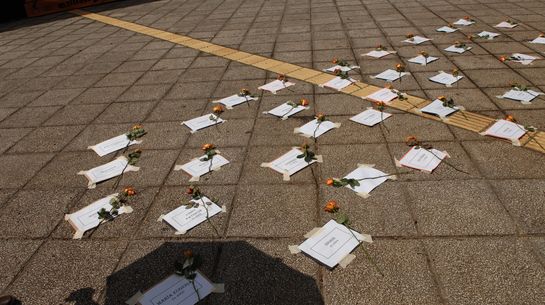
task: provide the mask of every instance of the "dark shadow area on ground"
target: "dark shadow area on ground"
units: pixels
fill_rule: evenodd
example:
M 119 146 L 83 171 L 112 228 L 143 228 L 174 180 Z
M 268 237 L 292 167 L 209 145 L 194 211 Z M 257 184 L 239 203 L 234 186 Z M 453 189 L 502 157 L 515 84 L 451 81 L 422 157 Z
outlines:
M 22 3 L 24 0 L 17 1 L 3 0 L 1 2 L 6 2 L 6 4 L 0 4 L 0 33 L 3 32 L 50 22 L 72 18 L 77 16 L 67 11 L 36 17 L 26 17 L 24 7 Z M 118 0 L 113 2 L 95 5 L 81 8 L 81 9 L 96 13 L 99 13 L 103 11 L 122 8 L 146 3 L 160 1 L 158 0 Z
M 203 299 L 199 304 L 266 305 L 319 305 L 324 303 L 319 289 L 313 277 L 302 273 L 284 264 L 281 259 L 272 257 L 244 241 L 227 242 L 166 242 L 151 252 L 133 262 L 121 261 L 120 270 L 115 272 L 107 278 L 105 295 L 102 299 L 105 305 L 123 304 L 138 291 L 145 291 L 173 273 L 175 261 L 181 258 L 183 251 L 189 249 L 203 258 L 203 265 L 200 269 L 203 274 L 216 283 L 225 283 L 225 293 L 212 294 Z M 90 288 L 85 288 L 71 294 L 71 301 L 78 305 L 95 305 Z M 131 246 L 137 252 L 138 244 L 136 243 Z M 129 252 L 125 257 L 132 257 Z

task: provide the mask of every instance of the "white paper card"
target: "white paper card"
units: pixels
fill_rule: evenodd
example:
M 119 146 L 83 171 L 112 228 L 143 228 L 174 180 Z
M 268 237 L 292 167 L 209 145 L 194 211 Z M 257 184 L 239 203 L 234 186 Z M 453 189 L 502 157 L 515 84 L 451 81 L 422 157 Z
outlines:
M 231 108 L 235 106 L 240 104 L 245 103 L 248 101 L 255 101 L 259 99 L 257 97 L 245 96 L 240 96 L 237 94 L 215 101 L 212 102 L 215 103 L 220 103 L 226 106 L 227 107 Z
M 416 35 L 416 36 L 412 37 L 414 38 L 403 40 L 403 42 L 404 42 L 417 45 L 427 41 L 431 40 L 431 39 L 424 37 Z
M 445 117 L 459 110 L 459 108 L 455 106 L 453 108 L 449 107 L 443 106 L 443 102 L 440 100 L 436 99 L 431 103 L 424 107 L 419 110 L 423 112 L 436 115 L 440 117 Z
M 371 236 L 367 235 L 365 236 L 351 229 L 352 233 L 345 226 L 338 223 L 334 220 L 330 220 L 318 232 L 309 238 L 297 247 L 305 253 L 331 268 L 335 267 L 339 262 L 359 245 L 360 241 L 372 242 Z
M 382 102 L 387 103 L 394 99 L 398 97 L 398 95 L 392 90 L 387 88 L 383 88 L 365 97 L 365 99 L 366 99 L 377 102 Z
M 489 40 L 491 40 L 500 35 L 501 34 L 485 31 L 483 31 L 476 35 L 479 36 L 481 38 L 485 38 Z
M 513 28 L 515 27 L 519 25 L 515 23 L 515 24 L 510 23 L 506 21 L 503 21 L 498 24 L 494 26 L 497 28 Z
M 533 43 L 540 44 L 545 44 L 545 37 L 538 37 L 533 40 L 529 42 Z
M 138 170 L 138 167 L 128 165 L 128 160 L 125 156 L 121 156 L 112 161 L 97 167 L 91 169 L 86 171 L 82 171 L 77 174 L 85 175 L 89 181 L 88 187 L 92 188 L 98 183 L 112 178 L 120 175 L 124 172 L 133 171 Z
M 533 61 L 537 59 L 537 57 L 520 53 L 515 53 L 511 55 L 512 61 L 520 63 L 524 65 L 528 65 L 532 63 Z
M 440 163 L 447 155 L 445 153 L 435 149 L 428 149 L 412 147 L 399 161 L 401 165 L 407 167 L 416 169 L 427 172 L 432 172 Z
M 331 88 L 337 90 L 341 90 L 346 87 L 352 84 L 352 83 L 356 81 L 350 78 L 346 79 L 342 79 L 341 77 L 337 77 L 321 85 L 322 87 L 326 87 Z
M 274 94 L 278 91 L 294 85 L 295 85 L 295 83 L 289 82 L 284 82 L 280 80 L 275 80 L 262 86 L 258 87 L 258 89 L 268 91 Z
M 193 177 L 198 177 L 202 176 L 206 174 L 212 170 L 219 168 L 229 163 L 229 161 L 222 156 L 218 154 L 213 156 L 212 160 L 205 161 L 201 161 L 201 159 L 206 157 L 205 155 L 199 158 L 193 160 L 181 166 L 180 169 L 191 175 Z M 211 164 L 212 161 L 212 166 Z
M 470 47 L 466 46 L 465 48 L 461 48 L 454 46 L 456 45 L 452 45 L 445 49 L 444 50 L 449 52 L 461 54 L 467 51 L 472 49 L 472 47 Z
M 115 197 L 118 194 L 113 194 L 101 199 L 100 199 L 81 209 L 71 214 L 67 214 L 65 219 L 69 220 L 71 224 L 75 227 L 77 231 L 84 233 L 86 231 L 96 227 L 100 224 L 100 220 L 98 216 L 98 212 L 103 208 L 107 211 L 111 210 L 113 208 L 110 204 L 111 199 Z M 126 211 L 123 209 L 118 209 L 118 215 L 111 215 L 116 218 L 119 214 L 122 214 Z
M 188 231 L 206 220 L 207 211 L 208 209 L 208 217 L 210 218 L 215 215 L 221 212 L 223 209 L 206 197 L 202 197 L 202 201 L 199 199 L 192 199 L 191 201 L 198 204 L 198 207 L 194 207 L 188 208 L 182 205 L 174 210 L 165 215 L 164 215 L 162 219 L 172 226 L 178 232 L 184 232 Z
M 298 128 L 298 133 L 301 133 L 306 135 L 310 137 L 314 137 L 315 136 L 317 138 L 321 135 L 334 128 L 338 125 L 330 121 L 324 121 L 319 124 L 318 120 L 316 119 L 315 119 Z
M 515 123 L 510 121 L 504 120 L 499 120 L 490 127 L 490 128 L 485 131 L 484 134 L 487 135 L 505 139 L 512 140 L 516 140 L 521 138 L 526 132 L 524 126 Z
M 312 160 L 308 163 L 302 158 L 296 158 L 304 152 L 296 148 L 294 148 L 275 160 L 270 163 L 269 167 L 278 172 L 282 174 L 286 174 L 290 176 L 296 173 L 311 164 L 318 161 L 316 160 Z
M 141 141 L 130 141 L 125 134 L 123 134 L 109 139 L 93 146 L 87 147 L 93 150 L 101 157 L 116 151 L 127 147 L 135 144 L 139 144 Z
M 418 55 L 420 56 L 417 56 L 408 60 L 409 62 L 418 64 L 422 65 L 426 65 L 438 59 L 437 57 L 429 56 L 427 58 L 422 55 Z
M 211 119 L 211 117 L 216 118 L 218 117 L 213 114 L 207 114 L 200 117 L 195 118 L 187 121 L 182 122 L 182 125 L 184 125 L 191 129 L 192 132 L 195 132 L 201 129 L 225 122 L 224 121 L 224 120 L 220 118 L 219 118 L 216 123 L 215 121 Z
M 366 56 L 377 58 L 381 58 L 388 55 L 396 53 L 395 51 L 379 50 L 374 50 L 364 54 L 361 55 Z
M 346 185 L 346 187 L 358 193 L 363 193 L 368 194 L 374 189 L 384 182 L 389 178 L 386 173 L 368 166 L 359 166 L 359 167 L 344 177 L 348 179 L 366 179 L 359 181 L 360 185 L 353 188 L 349 185 Z M 374 179 L 368 179 L 372 177 Z
M 542 95 L 545 93 L 538 92 L 531 90 L 524 91 L 522 90 L 516 90 L 512 89 L 506 93 L 501 97 L 509 99 L 528 103 L 540 95 Z
M 361 67 L 357 66 L 345 66 L 335 65 L 335 66 L 322 70 L 328 72 L 333 72 L 338 69 L 339 69 L 344 72 L 346 72 L 350 71 L 354 69 L 358 69 Z
M 304 110 L 308 108 L 305 107 L 300 105 L 298 105 L 295 107 L 293 107 L 286 102 L 278 106 L 267 112 L 267 113 L 278 117 L 285 118 L 286 118 Z
M 374 78 L 381 79 L 388 81 L 394 81 L 404 76 L 410 74 L 407 72 L 398 72 L 395 70 L 389 69 L 375 76 L 374 77 Z
M 468 26 L 473 24 L 476 22 L 469 20 L 464 19 L 460 19 L 453 23 L 455 25 L 464 26 Z
M 144 305 L 193 305 L 207 296 L 213 292 L 214 285 L 197 270 L 194 283 L 197 293 L 195 290 L 191 282 L 184 277 L 174 274 L 165 279 L 144 293 L 139 299 L 137 304 Z
M 456 31 L 459 29 L 448 27 L 450 26 L 444 26 L 442 27 L 441 27 L 437 29 L 435 30 L 439 32 L 451 33 Z
M 355 116 L 351 117 L 350 120 L 371 127 L 392 116 L 392 114 L 384 112 L 381 113 L 380 111 L 372 109 L 368 109 L 364 111 Z
M 446 73 L 442 71 L 441 70 L 439 74 L 429 78 L 429 80 L 430 80 L 437 83 L 443 84 L 447 86 L 451 86 L 458 81 L 464 77 L 460 75 L 459 74 L 456 78 L 451 74 Z

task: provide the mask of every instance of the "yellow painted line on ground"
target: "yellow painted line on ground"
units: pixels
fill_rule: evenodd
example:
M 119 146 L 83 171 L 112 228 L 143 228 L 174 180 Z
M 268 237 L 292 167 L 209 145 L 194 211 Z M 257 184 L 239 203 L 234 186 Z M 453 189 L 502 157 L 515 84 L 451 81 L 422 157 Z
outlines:
M 241 51 L 182 35 L 164 31 L 106 16 L 81 10 L 73 10 L 72 12 L 83 17 L 121 28 L 167 41 L 204 52 L 265 70 L 285 75 L 289 77 L 313 84 L 320 85 L 336 77 L 324 72 L 269 58 Z M 494 123 L 496 119 L 479 114 L 466 111 L 459 111 L 445 119 L 423 113 L 418 110 L 432 101 L 409 95 L 407 100 L 402 101 L 397 99 L 387 106 L 392 108 L 457 127 L 478 133 L 483 131 Z M 545 154 L 545 132 L 538 131 L 534 133 L 529 133 L 519 140 L 522 146 Z M 364 99 L 371 94 L 383 88 L 359 82 L 345 88 L 340 92 Z

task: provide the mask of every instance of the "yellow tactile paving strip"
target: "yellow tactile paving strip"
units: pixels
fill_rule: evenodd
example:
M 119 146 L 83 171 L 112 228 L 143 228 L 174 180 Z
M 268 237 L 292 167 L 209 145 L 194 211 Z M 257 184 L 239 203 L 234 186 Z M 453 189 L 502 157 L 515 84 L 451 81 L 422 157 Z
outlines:
M 150 36 L 221 57 L 256 67 L 265 70 L 286 75 L 289 77 L 317 85 L 320 85 L 334 78 L 331 74 L 285 62 L 245 52 L 185 36 L 172 33 L 102 15 L 80 10 L 72 10 L 73 13 L 89 19 Z M 386 106 L 430 119 L 478 133 L 483 131 L 493 123 L 495 119 L 479 114 L 466 111 L 456 113 L 443 120 L 438 117 L 421 113 L 418 109 L 432 101 L 409 95 L 406 101 L 396 99 Z M 522 147 L 545 153 L 545 132 L 540 131 L 525 135 L 520 141 Z M 345 88 L 340 92 L 360 98 L 364 98 L 382 88 L 364 83 L 358 82 Z

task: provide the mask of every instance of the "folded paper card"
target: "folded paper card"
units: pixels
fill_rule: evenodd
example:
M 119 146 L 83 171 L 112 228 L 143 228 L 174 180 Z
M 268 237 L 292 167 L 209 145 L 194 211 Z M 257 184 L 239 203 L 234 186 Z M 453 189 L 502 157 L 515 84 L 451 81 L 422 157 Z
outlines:
M 237 94 L 218 100 L 211 102 L 214 103 L 221 103 L 229 109 L 240 104 L 249 102 L 250 101 L 257 101 L 258 99 L 257 97 L 247 96 L 240 96 Z
M 379 50 L 374 50 L 364 54 L 360 54 L 363 56 L 367 56 L 375 58 L 381 58 L 391 54 L 395 54 L 396 53 L 395 51 Z
M 123 149 L 129 146 L 141 143 L 143 141 L 135 141 L 137 140 L 130 141 L 125 134 L 124 134 L 109 139 L 93 146 L 89 146 L 88 148 L 93 150 L 101 157 L 121 149 Z
M 106 211 L 110 211 L 112 209 L 111 200 L 118 194 L 113 194 L 106 197 L 96 201 L 85 207 L 73 213 L 65 215 L 65 220 L 67 220 L 76 231 L 73 237 L 75 239 L 80 239 L 85 232 L 96 227 L 100 225 L 101 220 L 99 218 L 98 213 L 103 207 Z M 118 211 L 117 215 L 112 214 L 113 217 L 116 217 L 121 214 L 133 212 L 131 206 L 122 206 Z
M 322 162 L 322 157 L 318 155 L 314 157 L 317 159 L 309 162 L 304 161 L 303 152 L 298 148 L 292 148 L 292 149 L 280 157 L 269 163 L 262 163 L 261 166 L 264 167 L 268 167 L 282 174 L 285 181 L 289 181 L 291 176 L 311 164 L 315 162 Z
M 193 133 L 201 129 L 226 122 L 222 119 L 217 117 L 216 115 L 212 114 L 208 114 L 186 121 L 182 122 L 182 125 L 184 125 L 191 129 L 192 134 Z M 217 118 L 217 121 L 213 120 Z
M 354 179 L 358 180 L 359 185 L 353 187 L 347 184 L 346 187 L 352 190 L 362 197 L 367 198 L 370 192 L 384 182 L 389 179 L 396 179 L 396 175 L 389 175 L 381 171 L 376 169 L 369 165 L 360 165 L 353 171 L 343 178 L 350 179 Z
M 344 72 L 347 72 L 355 69 L 359 69 L 361 67 L 359 66 L 345 66 L 335 65 L 335 66 L 325 69 L 322 71 L 329 72 L 334 72 L 338 69 Z
M 370 76 L 373 78 L 380 79 L 388 81 L 394 81 L 406 75 L 408 75 L 411 73 L 407 72 L 398 72 L 395 70 L 389 69 L 375 76 Z
M 337 77 L 321 85 L 321 87 L 331 88 L 332 89 L 339 90 L 339 91 L 357 81 L 355 80 L 350 78 L 346 79 L 344 79 L 340 77 Z
M 398 161 L 400 166 L 416 169 L 424 172 L 431 173 L 441 162 L 445 157 L 449 157 L 447 153 L 434 149 L 427 149 L 420 147 L 413 147 Z
M 276 94 L 276 92 L 289 87 L 295 85 L 295 83 L 284 81 L 279 80 L 275 80 L 262 86 L 258 87 L 258 89 L 268 91 L 274 94 Z
M 511 23 L 506 21 L 503 21 L 498 24 L 494 26 L 497 28 L 513 28 L 519 25 L 515 23 Z
M 439 58 L 431 56 L 425 57 L 422 55 L 418 55 L 420 56 L 417 56 L 408 60 L 409 62 L 418 64 L 422 65 L 426 65 L 430 63 L 439 59 Z
M 455 25 L 463 26 L 467 26 L 471 25 L 475 23 L 473 20 L 461 19 L 458 20 L 453 23 Z
M 468 46 L 464 47 L 457 47 L 456 45 L 452 45 L 443 50 L 450 52 L 461 54 L 467 51 L 472 49 L 473 48 Z
M 316 138 L 334 128 L 339 128 L 341 124 L 339 123 L 334 123 L 330 121 L 326 121 L 320 122 L 316 119 L 315 119 L 302 126 L 294 129 L 294 133 L 299 133 L 306 137 L 312 138 Z
M 418 35 L 411 38 L 404 40 L 402 41 L 404 42 L 417 45 L 427 41 L 430 41 L 431 39 L 425 37 L 419 36 Z
M 500 35 L 501 34 L 485 31 L 483 31 L 476 35 L 479 36 L 477 37 L 484 38 L 490 40 L 491 40 Z
M 535 60 L 539 58 L 533 56 L 520 53 L 515 53 L 510 56 L 510 60 L 514 62 L 520 63 L 524 65 L 528 65 L 532 63 Z
M 196 304 L 210 294 L 214 292 L 214 284 L 197 270 L 193 283 L 186 278 L 177 274 L 173 274 L 143 293 L 138 293 L 125 303 L 129 305 L 192 305 Z
M 185 164 L 181 165 L 175 165 L 174 171 L 182 170 L 189 174 L 189 175 L 193 177 L 189 181 L 198 181 L 200 177 L 214 170 L 219 170 L 223 166 L 230 162 L 222 156 L 217 154 L 212 157 L 211 161 L 210 159 L 205 161 L 206 155 L 199 158 L 196 158 Z
M 376 102 L 381 102 L 388 103 L 399 96 L 397 94 L 394 90 L 386 88 L 383 88 L 365 97 L 365 99 Z
M 451 33 L 457 31 L 458 29 L 447 26 L 443 26 L 437 29 L 435 30 L 439 32 Z
M 371 108 L 370 108 L 349 119 L 349 120 L 371 127 L 392 116 L 392 114 L 375 110 Z
M 267 114 L 274 115 L 274 116 L 282 118 L 282 119 L 286 119 L 291 116 L 308 108 L 304 106 L 298 105 L 294 107 L 287 102 L 276 107 L 269 111 L 265 112 Z
M 91 169 L 86 171 L 80 171 L 77 175 L 84 175 L 88 180 L 88 188 L 90 189 L 95 188 L 97 183 L 113 178 L 120 175 L 125 172 L 138 171 L 140 167 L 136 167 L 128 164 L 128 160 L 125 156 L 120 156 L 112 161 L 100 166 Z
M 209 218 L 221 212 L 223 209 L 206 197 L 202 197 L 202 199 L 192 199 L 191 201 L 197 204 L 197 207 L 191 207 L 183 205 L 163 216 L 160 219 L 165 221 L 175 229 L 177 233 L 175 234 L 184 234 L 194 227 L 207 220 L 207 213 Z
M 460 75 L 456 76 L 455 76 L 451 74 L 443 72 L 444 71 L 439 71 L 439 74 L 429 78 L 430 81 L 446 85 L 448 87 L 452 86 L 452 85 L 464 77 Z
M 431 103 L 420 109 L 421 112 L 436 115 L 442 118 L 444 118 L 453 113 L 459 110 L 459 108 L 455 106 L 453 107 L 444 106 L 443 104 L 445 104 L 440 100 L 436 99 Z
M 490 128 L 483 132 L 483 135 L 486 135 L 505 139 L 510 140 L 514 142 L 518 141 L 526 132 L 524 126 L 515 123 L 510 121 L 504 120 L 499 120 L 493 124 Z
M 507 92 L 501 96 L 498 97 L 500 98 L 504 98 L 519 101 L 523 104 L 531 104 L 531 101 L 541 95 L 544 95 L 544 93 L 531 90 L 520 90 L 512 89 Z
M 540 44 L 545 44 L 545 37 L 540 37 L 542 36 L 538 37 L 534 39 L 531 41 L 530 41 L 531 43 Z
M 357 247 L 363 241 L 370 243 L 372 243 L 372 237 L 369 235 L 359 233 L 353 230 L 350 230 L 343 225 L 338 223 L 334 220 L 330 220 L 319 230 L 297 247 L 302 251 L 330 268 L 334 268 L 337 265 Z

